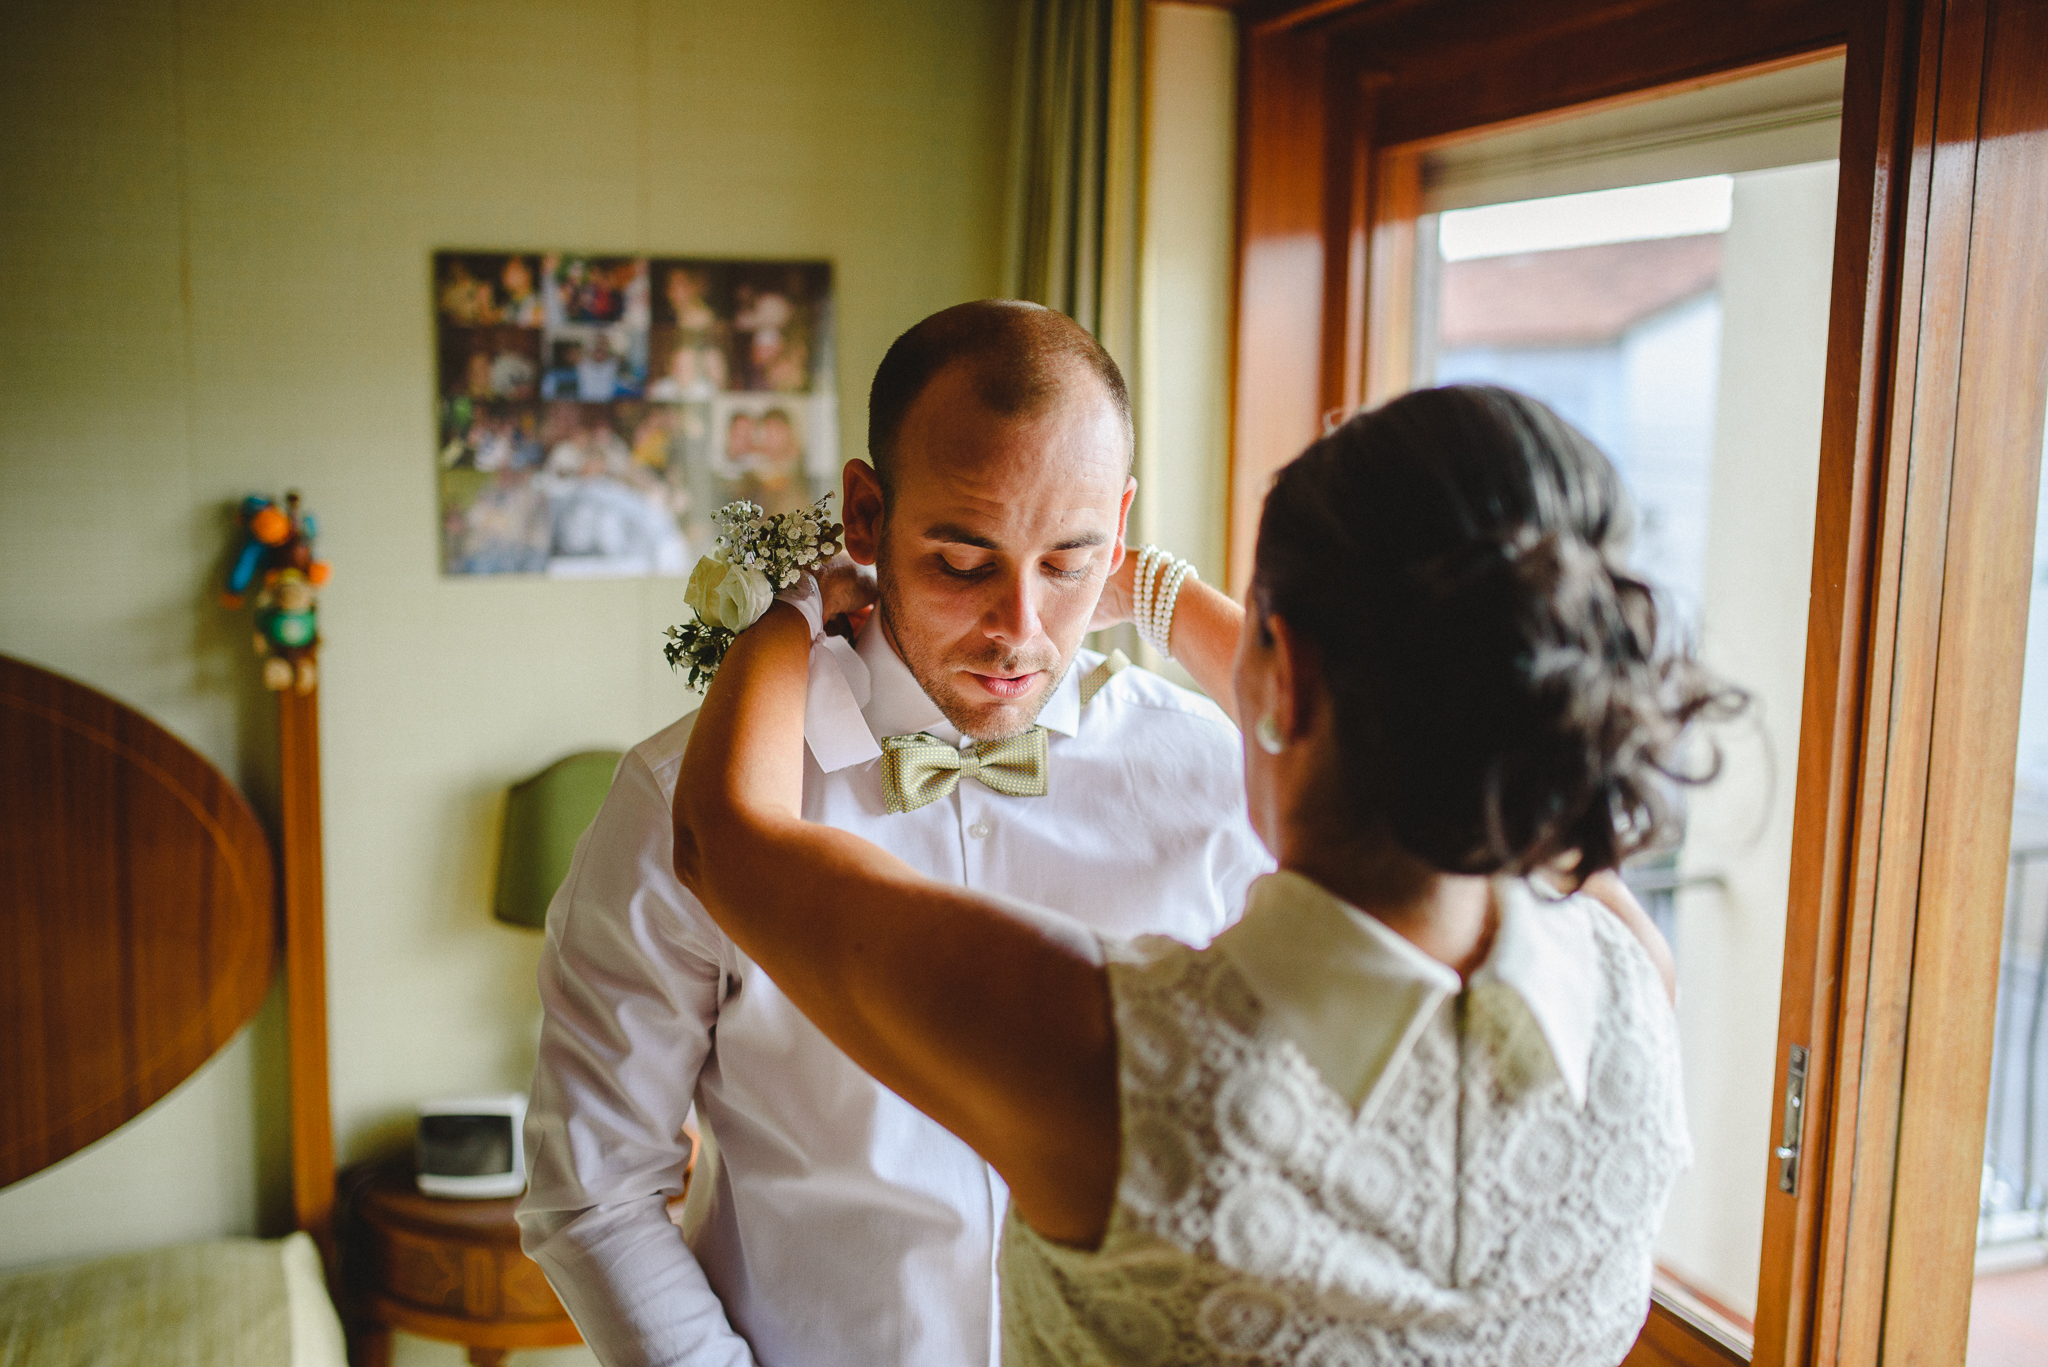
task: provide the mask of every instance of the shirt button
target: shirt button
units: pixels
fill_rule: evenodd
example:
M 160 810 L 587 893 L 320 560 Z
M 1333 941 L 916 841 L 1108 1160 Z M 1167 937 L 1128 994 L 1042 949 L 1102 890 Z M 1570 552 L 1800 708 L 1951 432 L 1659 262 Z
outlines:
M 976 821 L 967 828 L 967 832 L 970 837 L 977 839 L 987 838 L 991 831 L 989 824 L 983 821 Z

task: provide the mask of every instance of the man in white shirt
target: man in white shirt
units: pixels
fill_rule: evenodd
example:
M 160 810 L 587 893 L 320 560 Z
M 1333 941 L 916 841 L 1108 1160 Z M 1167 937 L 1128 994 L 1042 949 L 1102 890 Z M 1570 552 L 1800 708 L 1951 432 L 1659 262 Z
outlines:
M 1121 552 L 1133 484 L 1128 394 L 1108 354 L 1071 320 L 1034 306 L 986 301 L 937 313 L 896 341 L 874 380 L 868 463 L 847 465 L 844 498 L 848 553 L 878 568 L 882 597 L 854 646 L 833 640 L 815 654 L 804 815 L 870 838 L 927 875 L 1061 909 L 1111 936 L 1162 933 L 1204 944 L 1240 912 L 1245 888 L 1270 862 L 1244 818 L 1239 734 L 1214 705 L 1139 669 L 1116 669 L 1079 645 Z M 628 753 L 551 909 L 540 981 L 546 1014 L 526 1136 L 533 1182 L 520 1211 L 526 1250 L 542 1264 L 589 1343 L 607 1364 L 954 1367 L 998 1358 L 995 1256 L 1006 1192 L 965 1145 L 866 1076 L 791 1006 L 673 878 L 670 800 L 693 718 L 687 717 Z M 687 1243 L 666 1216 L 688 1149 L 682 1130 L 693 1099 L 721 1154 Z M 944 775 L 905 779 L 909 736 L 941 743 Z

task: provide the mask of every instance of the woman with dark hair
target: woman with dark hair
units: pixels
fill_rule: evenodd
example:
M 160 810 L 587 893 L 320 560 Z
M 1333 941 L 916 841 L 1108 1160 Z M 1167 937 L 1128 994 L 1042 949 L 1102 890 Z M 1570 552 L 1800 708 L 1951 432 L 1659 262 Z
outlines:
M 1004 1356 L 1010 1363 L 1617 1363 L 1647 1311 L 1652 1242 L 1672 1179 L 1687 1161 L 1668 951 L 1611 870 L 1671 834 L 1673 785 L 1700 780 L 1683 753 L 1691 724 L 1742 704 L 1659 632 L 1651 590 L 1622 567 L 1628 505 L 1611 466 L 1587 440 L 1539 404 L 1500 389 L 1461 387 L 1418 392 L 1348 421 L 1280 472 L 1264 505 L 1248 614 L 1217 592 L 1118 552 L 1099 622 L 1139 618 L 1247 728 L 1245 780 L 1251 819 L 1280 867 L 1253 887 L 1243 919 L 1204 951 L 1160 939 L 1108 944 L 1060 917 L 923 879 L 869 843 L 799 819 L 806 674 L 813 624 L 783 604 L 737 639 L 708 696 L 677 787 L 677 871 L 739 944 L 857 1063 L 974 1146 L 1010 1185 L 1002 1265 Z

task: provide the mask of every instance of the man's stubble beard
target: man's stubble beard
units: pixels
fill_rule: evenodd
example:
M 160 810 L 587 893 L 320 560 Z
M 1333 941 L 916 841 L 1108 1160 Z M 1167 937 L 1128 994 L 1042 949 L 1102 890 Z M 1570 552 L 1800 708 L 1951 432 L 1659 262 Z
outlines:
M 980 713 L 961 704 L 951 686 L 952 670 L 945 664 L 926 657 L 899 628 L 891 604 L 899 600 L 884 527 L 882 552 L 877 556 L 878 624 L 923 692 L 962 735 L 977 741 L 999 740 L 1028 731 L 1060 685 L 1072 663 L 1072 657 L 1055 662 L 1058 667 L 1049 684 L 1039 690 L 1030 714 L 998 733 L 990 734 L 983 731 Z M 984 668 L 989 674 L 1006 675 L 1026 661 L 1022 653 L 994 653 L 985 659 L 970 659 L 958 663 Z

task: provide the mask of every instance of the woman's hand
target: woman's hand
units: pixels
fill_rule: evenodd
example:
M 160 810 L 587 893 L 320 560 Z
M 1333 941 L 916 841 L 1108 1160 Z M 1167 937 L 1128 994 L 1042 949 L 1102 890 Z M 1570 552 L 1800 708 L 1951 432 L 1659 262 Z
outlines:
M 1088 629 L 1093 632 L 1108 629 L 1134 621 L 1135 578 L 1138 555 L 1127 547 L 1119 565 L 1108 576 Z
M 822 610 L 828 634 L 842 635 L 850 639 L 857 638 L 878 600 L 878 580 L 874 567 L 859 564 L 842 552 L 815 572 L 822 599 Z

